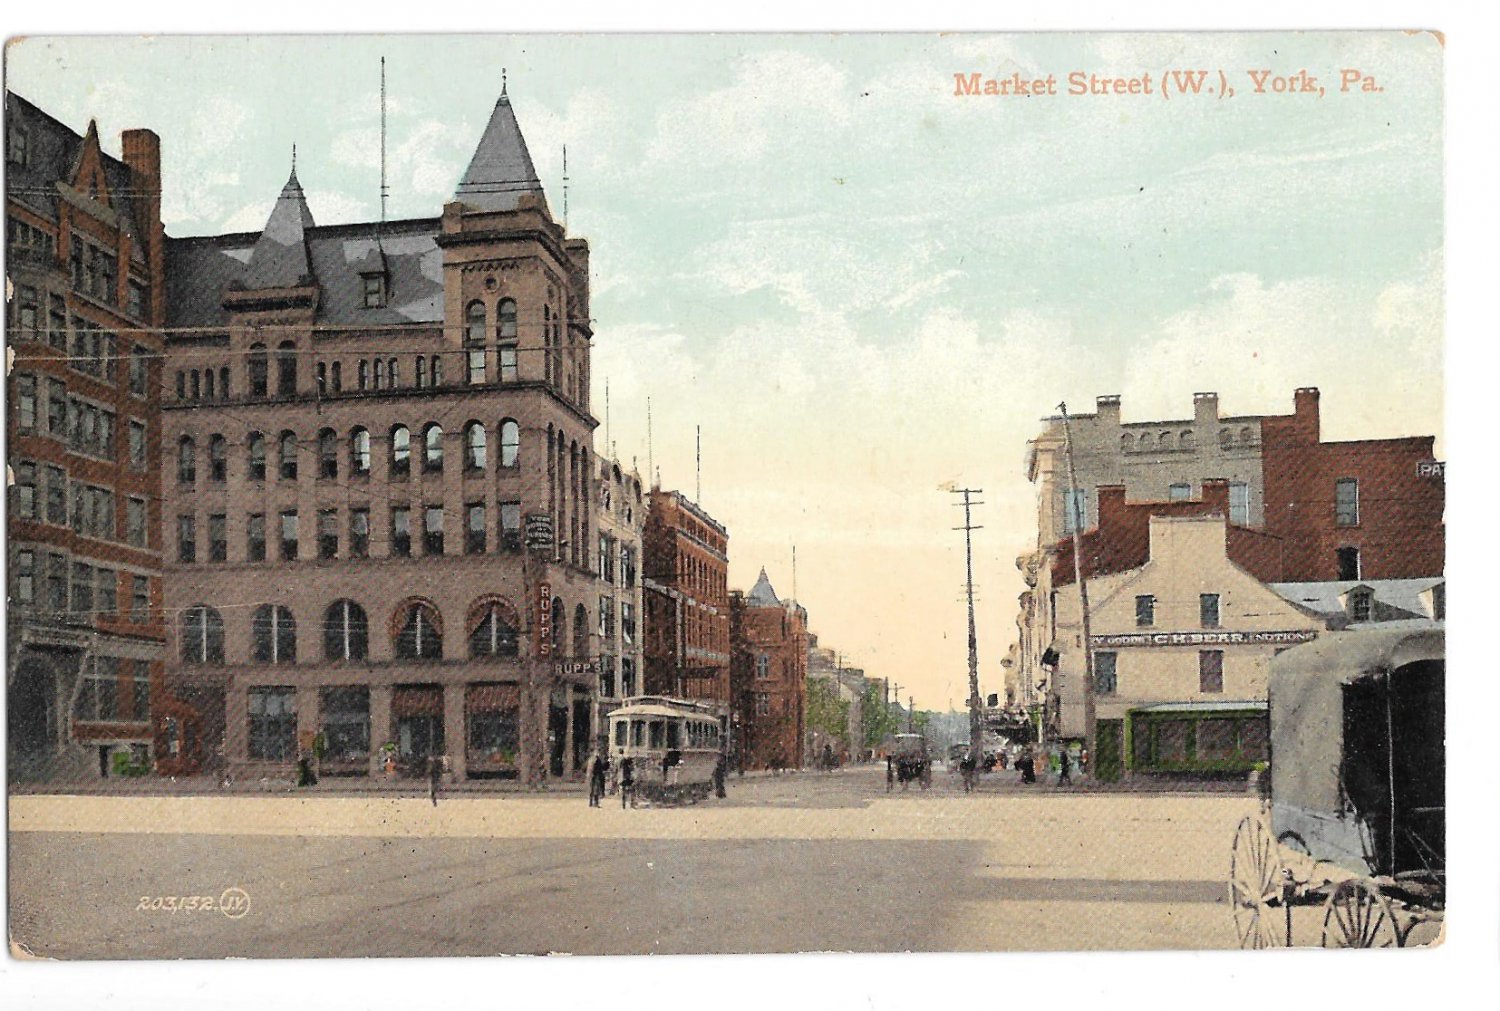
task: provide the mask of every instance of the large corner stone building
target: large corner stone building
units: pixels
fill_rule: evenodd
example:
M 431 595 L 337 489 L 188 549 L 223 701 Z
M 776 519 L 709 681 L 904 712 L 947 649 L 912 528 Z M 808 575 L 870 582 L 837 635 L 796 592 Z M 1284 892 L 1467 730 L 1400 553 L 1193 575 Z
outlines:
M 170 773 L 179 759 L 176 741 L 156 739 L 164 712 L 169 726 L 172 709 L 163 704 L 159 476 L 155 465 L 161 425 L 156 396 L 162 350 L 164 237 L 160 216 L 160 144 L 151 130 L 128 130 L 121 137 L 122 158 L 106 155 L 93 121 L 81 136 L 23 99 L 5 94 L 6 251 L 7 463 L 10 484 L 7 523 L 8 595 L 6 677 L 10 774 L 13 780 L 150 771 L 153 756 Z
M 285 771 L 300 753 L 316 750 L 325 773 L 365 776 L 423 770 L 430 756 L 448 756 L 456 778 L 567 775 L 582 767 L 594 728 L 599 594 L 594 553 L 599 469 L 591 450 L 589 248 L 553 219 L 507 95 L 503 90 L 453 197 L 437 217 L 321 227 L 313 219 L 294 167 L 261 232 L 168 240 L 162 460 L 164 506 L 152 538 L 165 544 L 168 700 L 177 716 L 184 766 L 253 776 Z

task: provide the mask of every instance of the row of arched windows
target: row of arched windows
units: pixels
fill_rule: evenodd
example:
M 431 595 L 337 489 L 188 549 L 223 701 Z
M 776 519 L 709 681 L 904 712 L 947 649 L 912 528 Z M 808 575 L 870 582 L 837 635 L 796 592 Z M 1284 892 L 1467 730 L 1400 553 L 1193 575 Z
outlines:
M 371 436 L 368 428 L 356 427 L 343 437 L 332 428 L 319 429 L 314 443 L 318 478 L 338 478 L 341 458 L 346 456 L 351 475 L 368 475 L 371 464 Z M 463 464 L 466 471 L 485 471 L 489 466 L 489 438 L 485 424 L 471 419 L 462 428 Z M 438 423 L 429 423 L 420 430 L 417 450 L 424 473 L 442 472 L 444 464 L 444 431 Z M 406 425 L 393 425 L 388 434 L 389 473 L 394 476 L 409 475 L 412 465 L 412 432 Z M 283 480 L 297 479 L 299 439 L 292 430 L 283 430 L 275 439 L 277 477 Z M 519 467 L 520 425 L 513 419 L 503 419 L 498 426 L 498 465 L 505 469 Z M 258 481 L 267 479 L 268 437 L 260 432 L 250 432 L 246 440 L 248 479 Z M 196 439 L 186 434 L 179 439 L 177 462 L 179 484 L 191 485 L 197 481 L 198 451 Z M 224 436 L 216 433 L 208 437 L 208 478 L 220 483 L 227 478 L 227 444 Z
M 1196 448 L 1196 434 L 1191 430 L 1144 432 L 1133 434 L 1128 432 L 1121 435 L 1120 440 L 1121 449 L 1123 453 L 1177 450 L 1192 450 Z M 1242 426 L 1237 430 L 1227 427 L 1220 428 L 1218 435 L 1219 444 L 1223 448 L 1232 448 L 1239 445 L 1253 445 L 1257 440 L 1255 426 Z
M 429 600 L 411 599 L 398 606 L 392 616 L 390 626 L 394 656 L 407 660 L 440 660 L 443 656 L 443 620 L 438 610 Z M 516 610 L 502 597 L 491 595 L 476 600 L 469 610 L 466 625 L 470 658 L 517 656 L 519 627 Z M 370 629 L 366 610 L 352 599 L 340 599 L 327 606 L 322 619 L 323 660 L 330 661 L 367 660 L 369 653 Z M 297 663 L 296 622 L 289 607 L 264 603 L 254 610 L 251 620 L 250 662 L 275 665 L 288 665 Z M 180 620 L 181 658 L 184 665 L 224 666 L 224 623 L 220 612 L 211 606 L 201 604 L 185 609 Z M 587 654 L 587 613 L 581 603 L 575 611 L 575 637 L 582 635 L 582 642 L 575 651 L 580 656 Z M 555 645 L 560 646 L 564 612 L 561 599 L 553 599 Z

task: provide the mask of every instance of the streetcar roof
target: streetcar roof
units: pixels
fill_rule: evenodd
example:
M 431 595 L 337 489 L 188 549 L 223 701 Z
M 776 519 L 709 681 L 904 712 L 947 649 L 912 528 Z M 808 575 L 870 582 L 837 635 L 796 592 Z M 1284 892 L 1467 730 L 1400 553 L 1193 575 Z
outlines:
M 710 723 L 717 722 L 710 716 L 701 712 L 685 711 L 663 705 L 653 704 L 624 705 L 610 713 L 610 719 L 625 717 L 651 717 L 696 719 Z

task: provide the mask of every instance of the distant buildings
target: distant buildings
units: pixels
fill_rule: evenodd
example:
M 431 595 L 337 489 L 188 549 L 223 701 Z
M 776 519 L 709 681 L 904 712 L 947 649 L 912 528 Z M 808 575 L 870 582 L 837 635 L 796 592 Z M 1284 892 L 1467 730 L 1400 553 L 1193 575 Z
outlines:
M 638 474 L 622 470 L 618 463 L 600 457 L 597 490 L 599 601 L 598 605 L 599 665 L 598 683 L 599 705 L 597 733 L 607 732 L 607 715 L 625 698 L 640 694 L 644 663 L 644 584 L 641 574 L 644 528 L 648 504 Z
M 643 533 L 646 627 L 644 693 L 711 700 L 728 707 L 731 699 L 728 588 L 728 529 L 680 492 L 652 488 L 648 493 L 649 506 Z
M 808 658 L 807 613 L 797 602 L 778 598 L 763 567 L 756 583 L 748 593 L 733 592 L 730 597 L 730 623 L 732 650 L 731 679 L 735 692 L 735 711 L 739 719 L 740 760 L 745 768 L 799 768 L 805 764 L 804 740 Z

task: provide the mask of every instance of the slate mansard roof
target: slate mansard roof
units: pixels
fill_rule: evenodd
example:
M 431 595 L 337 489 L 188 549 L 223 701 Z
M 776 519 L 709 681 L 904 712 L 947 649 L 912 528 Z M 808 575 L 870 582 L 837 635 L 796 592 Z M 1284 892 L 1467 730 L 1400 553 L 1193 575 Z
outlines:
M 308 270 L 321 290 L 317 324 L 358 326 L 442 322 L 442 252 L 436 241 L 440 231 L 440 218 L 393 221 L 381 226 L 379 242 L 373 222 L 303 228 Z M 265 286 L 251 276 L 250 262 L 263 232 L 167 240 L 167 307 L 169 327 L 227 327 L 231 315 L 222 307 L 225 293 L 235 290 L 251 290 Z M 382 252 L 388 293 L 385 308 L 364 308 L 362 274 L 381 272 Z M 295 258 L 295 254 L 277 267 L 284 272 Z

